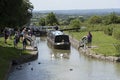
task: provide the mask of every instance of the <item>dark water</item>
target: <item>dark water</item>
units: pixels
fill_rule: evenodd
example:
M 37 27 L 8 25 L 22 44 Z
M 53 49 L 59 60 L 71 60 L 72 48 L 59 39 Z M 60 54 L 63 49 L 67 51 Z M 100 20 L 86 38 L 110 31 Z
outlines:
M 8 80 L 120 80 L 120 64 L 118 63 L 107 62 L 99 60 L 93 59 L 86 57 L 80 53 L 74 48 L 71 45 L 71 50 L 54 50 L 48 47 L 47 43 L 46 38 L 37 38 L 38 40 L 37 44 L 39 52 L 39 55 L 37 60 L 27 63 L 21 65 L 15 66 L 12 72 L 10 73 L 9 78 Z M 20 66 L 20 69 L 15 69 L 18 68 L 19 68 Z

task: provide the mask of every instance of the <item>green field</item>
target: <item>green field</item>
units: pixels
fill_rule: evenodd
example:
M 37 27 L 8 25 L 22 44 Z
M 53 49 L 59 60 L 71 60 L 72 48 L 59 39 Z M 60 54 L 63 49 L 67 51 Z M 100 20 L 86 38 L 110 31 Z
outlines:
M 96 52 L 98 54 L 102 54 L 108 56 L 116 56 L 120 55 L 116 50 L 116 47 L 115 49 L 114 44 L 115 44 L 119 41 L 114 38 L 112 37 L 114 36 L 111 36 L 105 35 L 103 31 L 94 31 L 92 32 L 91 32 L 93 36 L 92 42 L 92 46 L 96 46 L 96 48 L 91 49 Z M 69 32 L 70 35 L 78 40 L 80 40 L 82 37 L 87 35 L 89 33 L 87 32 Z

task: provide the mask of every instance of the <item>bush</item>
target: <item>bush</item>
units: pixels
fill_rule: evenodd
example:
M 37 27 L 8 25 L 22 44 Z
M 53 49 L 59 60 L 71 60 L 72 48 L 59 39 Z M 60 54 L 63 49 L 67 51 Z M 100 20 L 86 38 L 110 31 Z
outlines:
M 120 42 L 119 42 L 115 44 L 114 45 L 114 46 L 117 52 L 116 56 L 120 56 Z
M 113 27 L 108 26 L 104 28 L 104 33 L 111 36 L 113 32 Z
M 114 38 L 117 38 L 115 39 L 120 40 L 120 28 L 114 28 L 113 33 Z
M 76 28 L 76 31 L 79 31 L 80 26 L 81 28 L 81 23 L 79 19 L 73 19 L 75 20 L 71 20 L 70 23 L 70 27 L 74 29 Z M 78 28 L 78 29 L 77 30 L 77 28 Z

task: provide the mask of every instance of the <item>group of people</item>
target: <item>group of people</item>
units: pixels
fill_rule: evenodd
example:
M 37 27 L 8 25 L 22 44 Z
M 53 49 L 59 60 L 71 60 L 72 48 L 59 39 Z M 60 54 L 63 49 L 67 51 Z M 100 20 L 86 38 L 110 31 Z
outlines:
M 14 39 L 13 44 L 14 42 L 14 47 L 19 47 L 17 46 L 20 41 L 21 41 L 23 45 L 23 49 L 26 49 L 27 41 L 29 41 L 31 45 L 32 37 L 31 39 L 32 34 L 32 30 L 30 29 L 26 29 L 26 27 L 24 28 L 20 31 L 21 30 L 14 30 Z M 5 41 L 4 39 L 5 43 L 7 43 L 7 40 L 10 35 L 11 37 L 11 31 L 10 33 L 9 28 L 5 28 L 4 31 L 4 37 Z
M 31 45 L 32 38 L 31 40 L 32 33 L 30 29 L 28 31 L 26 28 L 22 28 L 24 29 L 20 32 L 21 31 L 16 31 L 14 37 L 14 47 L 17 47 L 18 42 L 21 40 L 23 45 L 23 49 L 26 49 L 27 41 L 29 41 Z
M 86 46 L 88 46 L 88 48 L 91 48 L 92 40 L 92 35 L 90 31 L 89 31 L 87 36 L 85 36 L 80 40 L 78 50 L 80 47 L 84 47 L 86 50 Z

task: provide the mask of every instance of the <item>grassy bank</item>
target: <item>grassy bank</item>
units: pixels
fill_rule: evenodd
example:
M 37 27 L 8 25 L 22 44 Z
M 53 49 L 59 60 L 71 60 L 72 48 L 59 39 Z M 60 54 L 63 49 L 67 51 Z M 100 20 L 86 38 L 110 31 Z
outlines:
M 23 54 L 28 54 L 28 51 L 22 51 L 19 49 L 18 48 L 20 48 L 22 48 L 22 43 L 19 43 L 17 48 L 14 48 L 13 41 L 13 40 L 8 39 L 7 44 L 4 43 L 4 38 L 2 37 L 0 37 L 0 80 L 4 80 L 4 78 L 7 72 L 9 67 L 9 62 L 10 64 L 11 60 L 16 59 L 20 57 L 20 53 Z
M 117 40 L 111 36 L 105 35 L 103 31 L 95 31 L 91 32 L 93 36 L 92 46 L 96 46 L 96 48 L 91 49 L 96 52 L 98 54 L 102 54 L 108 56 L 119 56 L 120 55 L 116 50 L 114 46 L 114 44 L 115 44 L 119 41 Z M 89 33 L 87 32 L 69 32 L 70 35 L 78 40 L 80 40 L 82 37 L 87 35 Z

